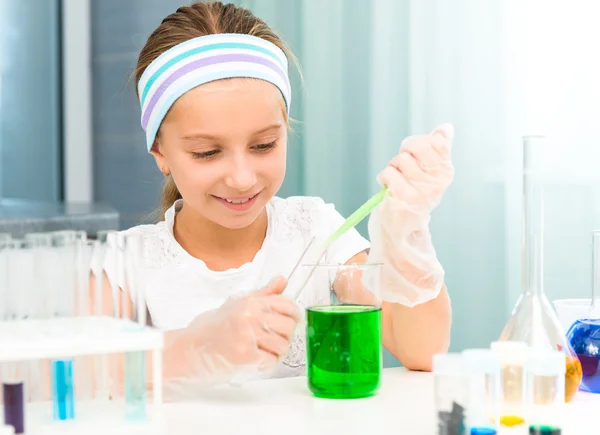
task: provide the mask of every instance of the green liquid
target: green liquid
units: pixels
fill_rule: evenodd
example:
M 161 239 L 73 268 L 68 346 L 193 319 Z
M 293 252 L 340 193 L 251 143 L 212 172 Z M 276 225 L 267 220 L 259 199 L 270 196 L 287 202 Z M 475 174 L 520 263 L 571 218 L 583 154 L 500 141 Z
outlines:
M 543 426 L 530 426 L 529 433 L 531 435 L 561 435 L 561 429 L 557 427 L 550 426 L 546 426 L 542 425 Z
M 366 397 L 375 394 L 379 386 L 382 366 L 381 309 L 373 306 L 351 305 L 314 306 L 307 309 L 307 371 L 309 388 L 316 397 L 344 399 Z

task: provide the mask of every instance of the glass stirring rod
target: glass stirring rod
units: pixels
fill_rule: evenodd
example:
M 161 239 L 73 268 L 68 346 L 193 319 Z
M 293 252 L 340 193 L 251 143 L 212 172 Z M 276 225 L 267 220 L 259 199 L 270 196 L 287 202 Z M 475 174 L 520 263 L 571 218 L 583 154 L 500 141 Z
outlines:
M 289 296 L 294 301 L 301 295 L 304 288 L 309 281 L 325 253 L 331 244 L 350 229 L 353 228 L 372 212 L 382 201 L 385 197 L 387 192 L 387 187 L 383 187 L 379 192 L 374 195 L 346 219 L 342 225 L 320 246 L 316 254 L 316 259 L 308 275 L 303 284 L 295 289 Z M 313 239 L 301 257 L 296 267 L 307 254 L 314 239 Z M 296 268 L 294 268 L 293 273 Z

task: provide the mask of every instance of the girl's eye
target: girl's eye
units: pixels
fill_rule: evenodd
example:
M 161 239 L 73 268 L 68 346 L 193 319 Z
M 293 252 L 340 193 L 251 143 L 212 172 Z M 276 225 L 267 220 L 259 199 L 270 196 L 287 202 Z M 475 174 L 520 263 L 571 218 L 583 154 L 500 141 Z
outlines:
M 216 156 L 220 151 L 221 150 L 214 149 L 216 150 L 212 150 L 205 152 L 192 152 L 192 154 L 193 158 L 198 159 L 209 159 Z
M 276 143 L 276 141 L 273 141 L 273 142 L 266 144 L 260 144 L 253 147 L 256 151 L 263 152 L 269 151 L 270 150 L 275 147 Z

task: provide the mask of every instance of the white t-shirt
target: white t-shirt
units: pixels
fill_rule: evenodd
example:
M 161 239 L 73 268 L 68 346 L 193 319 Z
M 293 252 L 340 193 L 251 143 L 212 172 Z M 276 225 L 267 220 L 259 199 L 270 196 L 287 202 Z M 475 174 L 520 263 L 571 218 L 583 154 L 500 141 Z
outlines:
M 175 216 L 184 204 L 180 199 L 165 213 L 165 220 L 153 225 L 139 225 L 123 232 L 143 234 L 146 252 L 145 295 L 148 308 L 154 326 L 165 331 L 184 328 L 197 316 L 208 310 L 221 306 L 229 297 L 257 290 L 266 285 L 276 275 L 288 276 L 311 239 L 315 236 L 315 244 L 323 241 L 343 223 L 344 219 L 333 206 L 316 197 L 292 197 L 285 199 L 274 197 L 266 206 L 268 217 L 268 229 L 262 247 L 252 261 L 237 268 L 224 271 L 211 271 L 203 261 L 189 255 L 174 238 L 173 229 Z M 265 377 L 285 377 L 305 374 L 305 329 L 298 327 L 287 356 L 272 373 Z M 327 263 L 343 264 L 360 252 L 369 248 L 369 242 L 353 228 L 333 243 L 327 253 Z M 326 282 L 316 283 L 314 278 L 296 301 L 303 307 L 330 303 L 329 287 Z M 304 281 L 309 268 L 300 266 L 293 276 L 294 281 Z M 106 269 L 108 277 L 112 281 L 114 273 Z

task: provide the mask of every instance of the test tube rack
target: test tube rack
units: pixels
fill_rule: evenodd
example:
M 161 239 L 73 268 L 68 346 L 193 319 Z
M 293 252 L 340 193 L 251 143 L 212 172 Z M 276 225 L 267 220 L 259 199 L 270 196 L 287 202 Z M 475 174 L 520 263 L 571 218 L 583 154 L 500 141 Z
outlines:
M 143 326 L 130 320 L 103 316 L 57 318 L 16 320 L 0 322 L 0 364 L 11 363 L 24 363 L 40 360 L 104 355 L 144 351 L 152 352 L 153 380 L 152 404 L 147 423 L 134 423 L 125 421 L 123 414 L 118 411 L 124 409 L 119 401 L 104 403 L 77 403 L 78 410 L 76 419 L 69 421 L 53 421 L 51 413 L 52 404 L 41 402 L 25 403 L 26 425 L 26 434 L 31 435 L 54 435 L 63 434 L 90 435 L 108 432 L 112 435 L 129 434 L 164 434 L 164 421 L 162 413 L 163 392 L 162 379 L 162 363 L 164 343 L 163 332 L 150 326 Z

